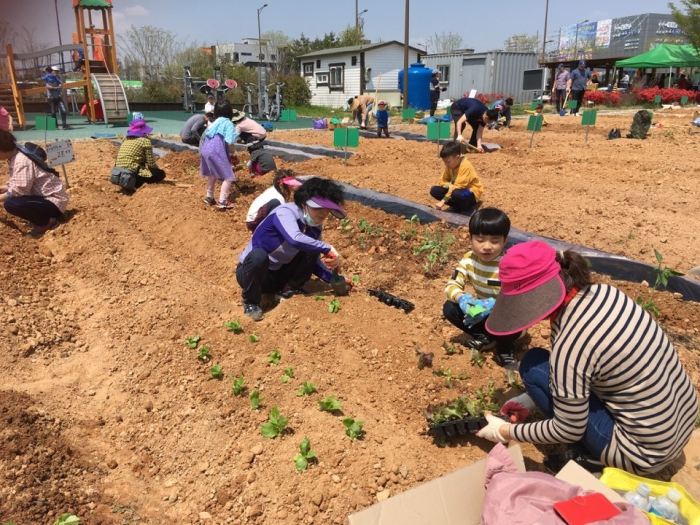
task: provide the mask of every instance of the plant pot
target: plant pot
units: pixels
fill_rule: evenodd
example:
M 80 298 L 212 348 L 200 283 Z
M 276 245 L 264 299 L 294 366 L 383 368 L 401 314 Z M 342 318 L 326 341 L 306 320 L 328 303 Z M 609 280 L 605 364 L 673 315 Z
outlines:
M 483 417 L 468 417 L 460 420 L 454 420 L 441 423 L 430 427 L 430 431 L 436 439 L 442 439 L 465 435 L 468 433 L 474 434 L 487 425 L 487 420 Z

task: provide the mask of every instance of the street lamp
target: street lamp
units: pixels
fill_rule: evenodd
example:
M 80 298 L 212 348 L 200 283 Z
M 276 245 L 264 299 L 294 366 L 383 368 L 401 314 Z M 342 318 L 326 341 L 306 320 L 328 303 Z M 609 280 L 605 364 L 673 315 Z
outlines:
M 258 37 L 259 50 L 258 59 L 258 113 L 262 112 L 263 98 L 262 73 L 261 69 L 263 57 L 261 46 L 262 45 L 261 34 L 260 18 L 260 14 L 263 9 L 269 5 L 265 3 L 263 6 L 257 9 Z
M 544 25 L 543 39 L 542 58 L 541 62 L 543 63 L 545 62 L 546 46 L 547 31 L 548 17 L 548 12 L 549 0 L 546 0 L 546 7 Z
M 360 24 L 359 22 L 361 17 L 364 13 L 368 12 L 368 9 L 364 9 L 364 10 L 360 12 L 357 14 L 356 23 L 356 29 L 358 29 L 360 28 Z
M 574 55 L 574 60 L 578 60 L 578 41 L 579 23 L 577 23 L 575 36 Z M 584 24 L 590 21 L 587 19 L 581 23 Z

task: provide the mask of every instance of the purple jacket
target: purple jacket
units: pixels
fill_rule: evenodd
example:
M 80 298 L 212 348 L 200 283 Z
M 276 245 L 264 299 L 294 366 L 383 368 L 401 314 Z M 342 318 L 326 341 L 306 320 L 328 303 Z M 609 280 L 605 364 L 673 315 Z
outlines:
M 310 227 L 305 223 L 303 212 L 293 201 L 277 207 L 258 225 L 250 241 L 239 257 L 241 264 L 247 255 L 254 249 L 262 249 L 268 253 L 270 262 L 269 270 L 274 271 L 287 264 L 300 252 L 309 252 L 327 255 L 332 247 L 321 240 L 322 232 L 322 227 Z M 332 274 L 321 262 L 317 261 L 313 273 L 325 282 L 329 282 Z

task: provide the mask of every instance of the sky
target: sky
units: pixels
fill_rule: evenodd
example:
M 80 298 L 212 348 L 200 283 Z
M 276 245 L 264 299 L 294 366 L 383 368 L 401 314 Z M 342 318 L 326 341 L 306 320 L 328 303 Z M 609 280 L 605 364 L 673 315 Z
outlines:
M 196 42 L 199 46 L 238 42 L 247 37 L 257 38 L 257 9 L 267 3 L 260 16 L 262 34 L 270 30 L 280 31 L 294 39 L 303 34 L 311 39 L 333 31 L 337 35 L 349 25 L 354 25 L 356 1 L 360 12 L 369 9 L 363 14 L 365 34 L 372 41 L 404 40 L 406 0 L 229 0 L 193 2 L 189 0 L 113 0 L 113 17 L 117 35 L 132 25 L 137 27 L 149 25 L 172 31 L 184 43 Z M 419 48 L 433 35 L 452 32 L 463 36 L 462 47 L 473 48 L 478 52 L 504 48 L 504 40 L 515 34 L 542 35 L 544 28 L 546 0 L 501 0 L 495 3 L 470 1 L 440 2 L 433 0 L 410 0 L 409 43 Z M 0 20 L 8 20 L 17 28 L 35 29 L 36 40 L 52 45 L 59 45 L 56 11 L 57 4 L 63 44 L 69 43 L 75 27 L 72 0 L 0 0 Z M 569 0 L 549 0 L 548 29 L 549 38 L 555 38 L 560 27 L 588 20 L 592 21 L 648 13 L 669 13 L 668 0 L 588 0 L 574 3 Z

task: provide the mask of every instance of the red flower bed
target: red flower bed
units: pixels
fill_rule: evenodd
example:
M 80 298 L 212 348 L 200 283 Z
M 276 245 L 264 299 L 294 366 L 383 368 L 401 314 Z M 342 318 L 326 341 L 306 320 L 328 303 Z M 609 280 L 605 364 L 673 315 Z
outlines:
M 683 96 L 687 96 L 689 102 L 695 102 L 700 101 L 700 94 L 694 91 L 678 89 L 679 88 L 662 88 L 654 87 L 641 90 L 634 90 L 638 101 L 644 103 L 654 103 L 655 96 L 661 96 L 661 102 L 668 104 L 675 102 L 679 102 Z
M 598 91 L 586 91 L 584 95 L 584 102 L 590 101 L 597 105 L 616 106 L 620 106 L 621 102 L 621 97 L 620 93 L 616 92 Z
M 488 93 L 490 94 L 477 93 L 476 98 L 486 105 L 501 99 L 506 98 L 505 94 L 499 93 Z M 465 93 L 462 97 L 468 97 L 470 93 Z

